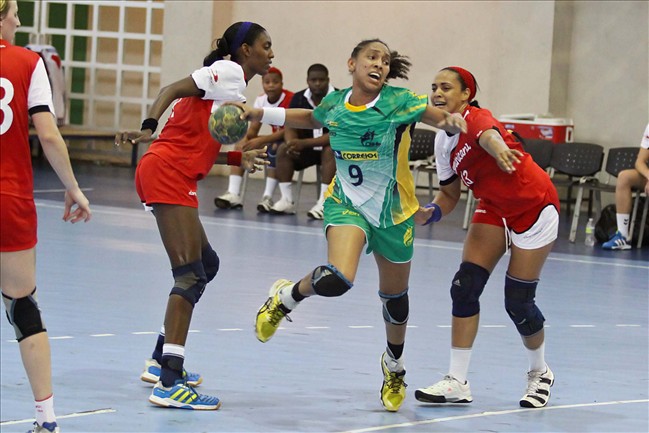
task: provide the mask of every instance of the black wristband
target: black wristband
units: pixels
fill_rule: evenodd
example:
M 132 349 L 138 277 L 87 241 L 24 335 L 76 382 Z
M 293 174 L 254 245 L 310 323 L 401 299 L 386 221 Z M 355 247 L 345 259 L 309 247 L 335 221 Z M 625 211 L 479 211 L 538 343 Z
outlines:
M 156 119 L 152 118 L 148 118 L 143 121 L 141 126 L 141 130 L 149 129 L 152 131 L 152 135 L 156 130 L 158 126 L 158 122 Z

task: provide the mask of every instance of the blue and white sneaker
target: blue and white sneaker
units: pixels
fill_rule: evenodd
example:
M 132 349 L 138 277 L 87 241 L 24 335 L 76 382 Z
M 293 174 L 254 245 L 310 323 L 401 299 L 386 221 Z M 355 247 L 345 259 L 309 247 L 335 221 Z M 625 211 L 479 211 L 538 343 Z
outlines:
M 159 363 L 154 359 L 147 359 L 145 362 L 145 368 L 143 373 L 141 374 L 140 379 L 145 382 L 155 384 L 159 382 L 160 378 L 161 371 L 161 367 Z M 189 386 L 194 387 L 198 386 L 202 383 L 203 379 L 201 375 L 197 373 L 193 373 L 183 370 L 183 377 Z
M 606 242 L 602 244 L 602 248 L 606 250 L 627 250 L 632 248 L 625 237 L 621 235 L 620 231 L 616 231 L 615 235 L 610 239 Z
M 154 387 L 151 395 L 148 400 L 154 404 L 162 407 L 171 408 L 176 408 L 192 410 L 216 410 L 221 406 L 221 402 L 217 397 L 199 394 L 190 386 L 181 380 L 177 380 L 175 385 L 169 388 L 165 387 L 159 381 Z
M 33 428 L 26 433 L 59 433 L 60 431 L 56 422 L 44 422 L 42 426 L 35 422 L 34 421 Z

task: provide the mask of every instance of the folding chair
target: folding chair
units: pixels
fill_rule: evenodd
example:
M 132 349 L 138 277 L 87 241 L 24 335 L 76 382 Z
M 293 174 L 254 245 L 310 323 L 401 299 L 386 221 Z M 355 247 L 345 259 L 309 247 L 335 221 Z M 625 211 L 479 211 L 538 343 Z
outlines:
M 595 175 L 601 171 L 604 155 L 604 148 L 600 145 L 591 143 L 577 142 L 569 142 L 555 145 L 552 154 L 550 167 L 552 175 L 552 179 L 556 186 L 567 186 L 568 190 L 567 199 L 567 212 L 570 216 L 570 209 L 572 188 L 580 186 L 592 180 Z M 579 187 L 578 196 L 575 205 L 576 213 L 580 208 L 584 189 Z M 574 238 L 573 229 L 576 234 L 576 224 L 573 213 L 573 226 L 569 237 L 574 243 Z M 589 216 L 592 212 L 592 191 L 589 196 Z M 568 179 L 558 179 L 553 176 L 557 173 L 566 175 Z M 577 212 L 577 219 L 579 215 Z
M 578 188 L 572 220 L 569 238 L 570 242 L 575 242 L 577 229 L 581 208 L 581 204 L 584 192 L 587 191 L 594 196 L 595 211 L 595 215 L 601 215 L 601 192 L 615 192 L 615 185 L 611 183 L 612 179 L 617 177 L 622 170 L 633 168 L 638 152 L 638 147 L 621 147 L 617 148 L 612 148 L 608 150 L 607 158 L 605 168 L 607 178 L 605 182 L 600 182 L 598 178 L 592 177 L 582 177 L 576 187 Z

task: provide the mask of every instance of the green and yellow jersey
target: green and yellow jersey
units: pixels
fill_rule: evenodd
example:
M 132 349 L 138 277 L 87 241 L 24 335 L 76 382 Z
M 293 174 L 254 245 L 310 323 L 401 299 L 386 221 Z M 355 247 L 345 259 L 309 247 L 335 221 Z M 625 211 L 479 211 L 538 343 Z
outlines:
M 407 89 L 385 85 L 375 100 L 364 106 L 354 106 L 348 103 L 352 88 L 335 91 L 326 96 L 313 113 L 314 117 L 329 130 L 331 147 L 335 154 L 337 173 L 329 192 L 336 201 L 352 204 L 373 226 L 384 228 L 399 224 L 414 214 L 419 208 L 412 175 L 408 165 L 411 136 L 416 122 L 420 120 L 427 105 L 427 95 L 418 95 Z

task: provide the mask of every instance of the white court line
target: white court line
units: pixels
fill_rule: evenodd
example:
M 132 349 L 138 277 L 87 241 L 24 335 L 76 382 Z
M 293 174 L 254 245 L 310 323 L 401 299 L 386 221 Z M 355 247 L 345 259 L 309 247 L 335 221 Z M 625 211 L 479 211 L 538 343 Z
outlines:
M 570 328 L 595 328 L 599 325 L 589 324 L 571 324 L 573 325 L 563 325 Z M 622 328 L 639 328 L 644 326 L 640 324 L 616 324 L 611 326 Z M 78 338 L 82 338 L 87 335 L 79 336 L 68 336 L 50 337 L 50 340 L 62 340 Z M 158 335 L 158 332 L 148 331 L 139 331 L 135 332 L 130 332 L 130 335 Z M 371 325 L 347 325 L 347 328 L 354 329 L 370 329 L 375 327 Z M 496 325 L 480 325 L 480 327 L 490 329 L 507 328 L 509 325 L 494 324 Z M 332 329 L 332 326 L 305 326 L 303 329 L 313 330 Z M 88 334 L 89 337 L 109 337 L 118 336 L 121 334 L 104 333 L 99 334 Z M 217 328 L 216 331 L 230 332 L 235 331 L 243 331 L 243 328 Z M 434 325 L 438 328 L 451 328 L 451 325 Z M 419 329 L 420 325 L 407 325 L 407 328 Z M 8 343 L 17 343 L 16 339 L 4 340 Z M 202 330 L 190 330 L 189 333 L 202 333 Z M 550 328 L 552 325 L 545 325 L 544 328 Z M 285 330 L 285 327 L 279 327 L 278 330 Z M 301 328 L 290 328 L 294 331 Z
M 100 409 L 78 412 L 60 416 L 61 415 L 57 416 L 57 420 L 60 419 L 73 418 L 85 416 L 102 414 L 107 413 L 114 413 L 117 411 L 114 409 L 108 408 L 106 409 Z M 30 424 L 35 422 L 35 419 L 25 419 L 21 420 L 4 421 L 0 422 L 0 426 L 9 425 L 13 425 L 30 423 Z
M 299 230 L 279 224 L 273 223 L 268 223 L 264 226 L 258 222 L 244 222 L 233 223 L 228 220 L 222 221 L 217 217 L 202 215 L 200 217 L 203 225 L 218 226 L 233 228 L 241 228 L 250 230 L 269 231 L 302 235 L 324 237 L 322 229 L 303 227 Z M 551 254 L 547 260 L 557 261 L 569 263 L 576 263 L 603 266 L 607 266 L 627 268 L 649 269 L 649 265 L 635 264 L 603 261 L 599 258 L 578 259 L 565 257 L 555 257 Z M 93 213 L 97 214 L 114 215 L 132 218 L 140 218 L 150 220 L 150 215 L 143 211 L 139 211 L 132 209 L 122 209 L 114 207 L 97 205 L 93 209 Z M 456 243 L 460 246 L 441 245 L 437 243 L 433 244 L 430 242 L 437 242 L 433 239 L 427 241 L 415 240 L 414 245 L 419 247 L 428 248 L 460 251 L 464 248 L 461 243 Z M 40 201 L 36 201 L 36 206 L 47 208 L 64 209 L 61 205 Z
M 364 428 L 360 429 L 348 430 L 340 433 L 359 433 L 372 432 L 391 429 L 411 427 L 437 423 L 483 417 L 504 415 L 522 412 L 530 412 L 530 409 L 514 409 L 508 410 L 489 412 L 440 418 L 435 418 L 426 420 L 411 422 Z M 532 409 L 535 413 L 540 411 L 551 410 L 569 409 L 576 408 L 626 404 L 645 403 L 649 402 L 649 399 L 643 399 L 639 400 L 629 400 L 578 404 L 554 406 L 548 406 L 541 408 Z

